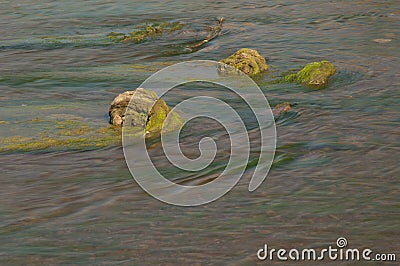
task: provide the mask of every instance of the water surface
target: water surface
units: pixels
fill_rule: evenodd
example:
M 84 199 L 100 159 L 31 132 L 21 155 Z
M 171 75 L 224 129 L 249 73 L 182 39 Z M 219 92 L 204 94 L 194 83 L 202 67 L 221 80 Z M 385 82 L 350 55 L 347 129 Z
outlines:
M 248 181 L 253 167 L 249 167 L 243 180 L 227 195 L 215 202 L 201 207 L 186 208 L 170 206 L 153 199 L 140 189 L 130 176 L 118 140 L 99 146 L 5 152 L 0 157 L 1 170 L 0 203 L 1 265 L 68 264 L 125 265 L 162 263 L 251 265 L 257 262 L 256 251 L 266 243 L 277 248 L 308 247 L 320 248 L 334 243 L 341 235 L 348 239 L 350 247 L 371 248 L 377 252 L 397 252 L 400 223 L 399 186 L 400 110 L 399 106 L 400 64 L 399 58 L 400 8 L 397 1 L 241 1 L 234 3 L 230 1 L 141 2 L 140 1 L 27 1 L 1 2 L 0 17 L 0 136 L 4 138 L 15 136 L 34 137 L 42 134 L 56 134 L 51 125 L 32 123 L 38 119 L 55 122 L 67 119 L 87 124 L 92 128 L 107 127 L 107 115 L 109 104 L 118 93 L 135 88 L 155 71 L 173 63 L 197 59 L 219 60 L 244 47 L 254 48 L 268 58 L 272 71 L 256 80 L 272 105 L 285 101 L 291 102 L 298 114 L 278 124 L 278 147 L 275 163 L 266 181 L 253 194 L 247 191 Z M 309 62 L 329 59 L 339 70 L 325 89 L 315 91 L 299 85 L 269 83 L 281 72 L 294 70 Z M 145 22 L 180 21 L 197 34 L 163 36 L 137 44 L 114 44 L 105 37 L 111 31 L 128 32 Z M 206 26 L 215 24 L 216 17 L 226 17 L 223 34 L 198 51 L 189 53 L 183 49 L 186 42 L 194 41 L 204 35 Z M 222 135 L 221 128 L 210 122 L 204 122 L 203 134 Z M 179 100 L 171 95 L 167 102 L 173 105 Z M 185 90 L 176 90 L 176 96 L 185 97 Z M 374 42 L 378 38 L 392 40 L 386 43 Z M 202 180 L 212 178 L 211 174 L 197 177 Z M 227 158 L 221 155 L 216 168 Z M 205 90 L 209 94 L 224 96 L 224 94 Z M 187 137 L 195 140 L 199 137 L 193 133 Z

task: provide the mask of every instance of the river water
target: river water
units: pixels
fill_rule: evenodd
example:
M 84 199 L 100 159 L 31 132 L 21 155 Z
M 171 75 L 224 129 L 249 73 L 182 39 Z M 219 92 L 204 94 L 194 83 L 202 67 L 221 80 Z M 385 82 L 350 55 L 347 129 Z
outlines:
M 0 200 L 0 261 L 2 265 L 73 265 L 214 264 L 252 265 L 257 263 L 256 251 L 266 243 L 273 248 L 322 248 L 335 244 L 338 237 L 346 237 L 350 248 L 371 248 L 375 252 L 399 254 L 400 217 L 399 176 L 400 74 L 399 59 L 400 7 L 397 1 L 222 1 L 145 1 L 0 1 L 0 136 L 4 139 L 17 135 L 27 137 L 49 134 L 37 121 L 70 118 L 90 124 L 94 128 L 107 126 L 109 104 L 118 93 L 135 88 L 154 72 L 174 63 L 196 59 L 219 60 L 244 47 L 254 48 L 269 59 L 270 71 L 256 80 L 272 105 L 287 101 L 292 104 L 295 114 L 277 124 L 277 152 L 273 166 L 265 182 L 253 193 L 247 191 L 248 179 L 244 178 L 232 191 L 215 202 L 197 207 L 178 207 L 162 203 L 146 194 L 133 180 L 126 165 L 121 146 L 118 141 L 96 147 L 69 147 L 5 150 L 0 156 L 1 173 Z M 298 69 L 306 63 L 323 59 L 333 62 L 338 70 L 325 89 L 315 90 L 298 85 L 269 82 L 281 73 Z M 145 22 L 180 21 L 193 30 L 154 38 L 138 44 L 114 44 L 105 36 L 110 32 L 128 32 Z M 222 34 L 198 51 L 187 52 L 183 46 L 206 35 L 204 27 L 215 24 L 219 16 L 226 17 Z M 221 128 L 211 122 L 203 121 L 190 137 L 196 141 L 202 132 L 218 136 Z M 178 98 L 170 96 L 169 104 L 176 104 Z M 184 90 L 177 90 L 174 96 L 184 96 Z M 249 166 L 244 177 L 249 176 L 253 168 Z M 219 94 L 205 88 L 205 94 Z M 350 263 L 325 261 L 333 265 Z M 227 158 L 221 155 L 220 164 Z

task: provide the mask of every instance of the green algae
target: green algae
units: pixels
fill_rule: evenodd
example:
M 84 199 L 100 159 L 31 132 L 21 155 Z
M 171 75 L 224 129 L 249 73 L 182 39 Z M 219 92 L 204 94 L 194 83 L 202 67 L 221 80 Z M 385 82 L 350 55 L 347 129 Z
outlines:
M 120 33 L 112 32 L 108 34 L 107 37 L 111 40 L 115 42 L 120 42 L 126 38 L 126 35 L 124 33 Z
M 159 99 L 158 99 L 153 106 L 149 114 L 148 120 L 146 126 L 146 131 L 149 131 L 150 133 L 159 132 L 161 131 L 163 123 L 167 116 L 170 111 L 170 109 L 163 100 Z
M 108 83 L 113 82 L 115 83 L 120 82 L 136 82 L 143 73 L 150 75 L 163 68 L 177 63 L 179 61 L 167 60 L 166 61 L 152 62 L 144 62 L 132 64 L 123 63 L 118 63 L 102 66 L 68 67 L 68 69 L 61 69 L 63 70 L 55 69 L 51 72 L 39 70 L 39 71 L 26 73 L 12 72 L 2 73 L 1 80 L 5 85 L 16 86 L 24 85 L 38 81 L 59 82 L 66 82 L 69 84 L 74 83 L 79 84 L 84 83 L 90 85 L 89 83 L 97 83 L 92 86 L 94 86 L 100 82 Z
M 320 87 L 325 86 L 328 82 L 329 78 L 335 74 L 336 70 L 334 65 L 328 61 L 321 61 L 319 62 L 315 62 L 307 64 L 304 68 L 297 72 L 298 73 L 288 75 L 284 77 L 284 81 L 289 82 L 294 82 L 305 85 L 313 87 Z
M 43 118 L 36 118 L 5 124 L 8 127 L 16 132 L 29 132 L 28 136 L 19 135 L 0 138 L 0 153 L 29 152 L 42 152 L 64 150 L 95 149 L 111 146 L 121 145 L 122 127 L 110 125 L 102 125 L 81 119 L 76 118 L 66 119 L 69 116 L 54 117 L 50 115 Z M 159 99 L 156 103 L 148 119 L 148 123 L 146 127 L 147 133 L 144 137 L 149 138 L 159 137 L 161 129 L 166 131 L 175 130 L 177 126 L 183 124 L 181 117 L 170 109 L 163 100 Z M 138 136 L 143 133 L 143 127 L 133 128 L 129 133 L 134 136 Z M 169 115 L 167 126 L 163 125 L 165 118 Z
M 41 43 L 45 42 L 45 46 L 49 48 L 56 48 L 72 46 L 74 47 L 78 46 L 79 47 L 88 47 L 102 45 L 109 45 L 108 40 L 104 38 L 104 35 L 99 33 L 93 33 L 89 34 L 80 34 L 64 36 L 44 36 L 40 37 L 40 41 L 36 44 L 44 47 Z
M 162 132 L 169 132 L 175 130 L 183 125 L 183 120 L 176 112 L 172 111 L 170 107 L 162 99 L 158 99 L 151 109 L 146 125 L 145 130 L 146 128 L 146 138 L 153 138 L 158 137 Z M 166 119 L 169 114 L 169 118 L 166 122 Z
M 244 72 L 245 74 L 253 76 L 265 71 L 268 70 L 268 66 L 264 57 L 263 57 L 255 50 L 247 48 L 242 48 L 230 56 L 224 59 L 219 62 L 226 64 Z
M 66 119 L 64 120 L 57 120 L 54 122 L 55 124 L 54 126 L 59 129 L 64 129 L 74 127 L 87 127 L 87 125 L 83 122 L 79 120 L 73 119 Z
M 121 129 L 110 125 L 108 126 L 99 126 L 85 123 L 81 121 L 69 119 L 65 120 L 56 120 L 32 119 L 23 123 L 24 126 L 30 128 L 35 126 L 40 128 L 41 130 L 32 136 L 20 136 L 4 137 L 0 139 L 0 152 L 4 153 L 15 152 L 29 152 L 53 150 L 90 149 L 100 148 L 114 145 L 118 145 L 121 141 Z M 21 123 L 16 123 L 17 125 Z
M 31 118 L 30 122 L 35 123 L 40 123 L 46 121 L 37 117 L 32 119 Z
M 183 29 L 185 25 L 183 23 L 177 22 L 163 22 L 161 25 L 161 27 L 165 29 L 170 32 L 171 32 Z
M 45 150 L 49 149 L 56 150 L 68 150 L 72 149 L 93 148 L 97 148 L 104 147 L 112 145 L 116 145 L 121 142 L 117 136 L 107 136 L 79 135 L 79 137 L 45 137 L 25 138 L 27 137 L 18 136 L 3 138 L 0 142 L 0 152 L 24 152 Z
M 76 149 L 87 148 L 91 147 L 94 148 L 105 147 L 113 144 L 117 144 L 119 142 L 108 137 L 90 138 L 91 137 L 68 138 L 41 137 L 37 138 L 28 138 L 19 136 L 3 138 L 0 143 L 0 152 L 18 152 L 16 151 L 24 152 L 44 150 L 50 149 L 55 150 Z
M 66 129 L 58 130 L 56 133 L 57 135 L 62 136 L 81 136 L 85 135 L 89 133 L 89 127 L 77 127 L 79 128 Z
M 119 42 L 126 43 L 139 43 L 144 41 L 149 38 L 154 38 L 152 37 L 160 36 L 164 33 L 170 33 L 175 31 L 180 30 L 184 27 L 184 24 L 177 22 L 164 22 L 162 23 L 156 23 L 146 24 L 139 27 L 134 31 L 127 33 L 129 34 L 114 32 L 110 32 L 107 36 L 111 41 L 119 43 Z

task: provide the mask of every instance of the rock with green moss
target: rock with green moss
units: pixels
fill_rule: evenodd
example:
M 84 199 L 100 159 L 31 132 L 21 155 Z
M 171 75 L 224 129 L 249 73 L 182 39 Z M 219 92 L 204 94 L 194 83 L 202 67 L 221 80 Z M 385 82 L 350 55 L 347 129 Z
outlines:
M 235 68 L 243 72 L 248 75 L 256 75 L 267 70 L 268 66 L 264 57 L 263 57 L 255 50 L 247 48 L 242 48 L 227 58 L 219 61 L 222 63 L 226 64 Z M 224 69 L 219 69 L 222 70 Z
M 146 129 L 146 137 L 151 137 L 159 135 L 162 129 L 168 131 L 178 129 L 182 124 L 182 119 L 176 112 L 171 112 L 171 108 L 166 104 L 164 100 L 158 98 L 155 92 L 141 88 L 139 88 L 133 91 L 127 91 L 117 96 L 112 103 L 109 111 L 110 119 L 110 123 L 117 126 L 127 125 L 135 127 L 141 127 Z M 171 115 L 167 122 L 164 126 L 164 122 L 168 115 Z
M 315 62 L 307 64 L 304 68 L 297 72 L 298 73 L 288 75 L 284 77 L 284 80 L 288 82 L 294 82 L 305 85 L 313 87 L 318 87 L 325 86 L 328 82 L 329 78 L 335 74 L 336 70 L 334 65 L 328 61 L 321 61 L 319 62 Z

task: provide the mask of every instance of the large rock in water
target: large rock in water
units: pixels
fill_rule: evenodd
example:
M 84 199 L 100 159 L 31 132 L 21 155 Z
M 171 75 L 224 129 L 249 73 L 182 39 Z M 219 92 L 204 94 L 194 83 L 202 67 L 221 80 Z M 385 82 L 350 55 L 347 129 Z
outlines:
M 141 127 L 146 129 L 146 137 L 151 137 L 158 136 L 163 128 L 163 124 L 166 118 L 171 111 L 171 108 L 166 104 L 164 100 L 160 99 L 155 92 L 141 88 L 139 88 L 133 91 L 127 91 L 117 96 L 113 101 L 109 110 L 110 119 L 110 123 L 117 126 L 122 126 L 124 123 L 136 127 Z M 170 115 L 171 119 L 168 124 L 168 128 L 163 129 L 168 131 L 179 128 L 182 124 L 182 118 L 177 113 L 173 112 Z
M 151 107 L 158 98 L 155 92 L 141 88 L 131 91 L 127 91 L 123 93 L 118 95 L 113 101 L 109 110 L 110 119 L 110 123 L 117 126 L 122 126 L 125 122 L 125 113 L 129 104 L 132 98 L 132 103 L 130 106 L 128 111 L 131 118 L 130 124 L 133 126 L 140 126 L 144 127 L 146 124 L 148 116 L 150 112 Z
M 258 74 L 268 69 L 265 58 L 260 55 L 256 50 L 246 48 L 242 48 L 227 58 L 219 61 L 220 62 L 231 66 L 241 71 L 250 76 Z
M 290 82 L 294 82 L 302 84 L 313 87 L 318 87 L 325 86 L 328 82 L 329 78 L 335 74 L 336 70 L 334 65 L 328 61 L 322 61 L 318 62 L 308 63 L 304 68 L 297 72 L 297 73 L 285 76 L 285 81 Z

